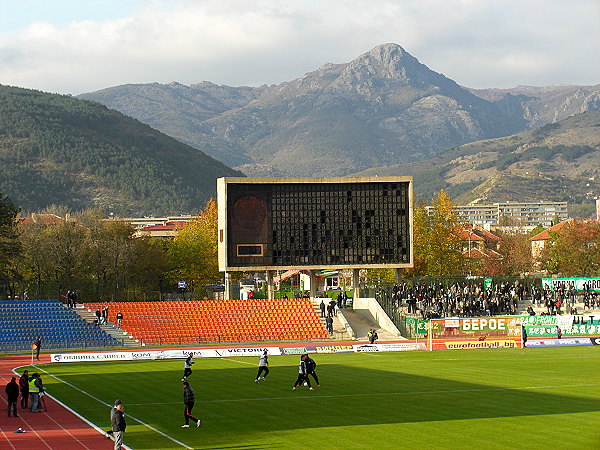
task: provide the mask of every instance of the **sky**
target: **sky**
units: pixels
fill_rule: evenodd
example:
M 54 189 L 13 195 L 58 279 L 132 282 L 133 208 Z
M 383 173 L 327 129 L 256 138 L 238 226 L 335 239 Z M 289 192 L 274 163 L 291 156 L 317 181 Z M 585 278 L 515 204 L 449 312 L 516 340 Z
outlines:
M 291 81 L 327 63 L 346 63 L 382 43 L 396 43 L 431 69 L 471 88 L 508 88 L 520 85 L 600 85 L 600 0 L 186 0 L 0 0 L 0 84 L 74 95 L 128 83 L 177 82 L 188 85 L 204 81 L 233 86 L 254 86 Z

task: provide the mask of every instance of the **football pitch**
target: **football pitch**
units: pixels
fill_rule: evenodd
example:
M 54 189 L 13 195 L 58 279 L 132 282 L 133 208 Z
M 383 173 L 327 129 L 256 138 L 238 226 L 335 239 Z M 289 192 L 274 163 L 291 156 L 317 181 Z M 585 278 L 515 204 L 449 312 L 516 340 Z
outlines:
M 300 448 L 304 449 L 387 448 L 391 449 L 538 448 L 600 448 L 600 351 L 596 346 L 540 349 L 324 354 L 312 355 L 318 365 L 316 369 L 322 386 L 310 392 L 306 386 L 292 391 L 297 374 L 299 356 L 269 356 L 271 372 L 265 382 L 255 383 L 258 357 L 197 358 L 189 382 L 197 394 L 193 414 L 202 419 L 202 426 L 183 429 L 182 360 L 46 364 L 36 365 L 50 394 L 96 425 L 106 430 L 110 428 L 109 411 L 115 399 L 122 399 L 128 423 L 124 443 L 134 449 L 178 449 L 183 448 L 232 449 Z

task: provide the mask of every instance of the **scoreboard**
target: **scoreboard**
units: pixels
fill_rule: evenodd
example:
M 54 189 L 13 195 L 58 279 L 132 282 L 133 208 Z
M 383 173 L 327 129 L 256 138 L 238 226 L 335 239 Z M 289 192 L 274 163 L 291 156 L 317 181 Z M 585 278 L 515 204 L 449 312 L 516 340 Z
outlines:
M 412 222 L 413 202 L 412 177 L 338 177 L 334 178 L 221 178 L 217 180 L 219 219 L 219 267 L 221 271 L 345 268 L 391 268 L 412 267 Z

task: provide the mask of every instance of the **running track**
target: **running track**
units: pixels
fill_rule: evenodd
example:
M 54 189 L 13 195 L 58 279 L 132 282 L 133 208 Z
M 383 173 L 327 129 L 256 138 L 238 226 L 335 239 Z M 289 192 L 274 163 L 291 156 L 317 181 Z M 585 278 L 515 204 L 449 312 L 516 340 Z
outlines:
M 31 413 L 27 410 L 22 410 L 20 406 L 20 396 L 18 406 L 19 418 L 7 417 L 7 401 L 4 388 L 14 374 L 12 370 L 17 367 L 31 364 L 31 355 L 10 355 L 0 357 L 0 380 L 2 384 L 0 421 L 0 449 L 21 449 L 25 450 L 40 449 L 72 450 L 85 449 L 93 450 L 114 449 L 114 443 L 84 421 L 49 397 L 44 397 L 48 412 Z M 50 354 L 40 354 L 40 363 L 50 363 Z M 13 433 L 20 427 L 24 429 L 26 433 Z
M 0 357 L 0 381 L 2 386 L 0 406 L 0 449 L 29 450 L 35 449 L 72 450 L 84 449 L 95 450 L 109 450 L 114 448 L 114 443 L 99 431 L 47 395 L 45 399 L 48 412 L 33 413 L 20 409 L 20 396 L 18 404 L 18 418 L 7 417 L 7 401 L 4 388 L 14 374 L 13 369 L 31 364 L 31 355 L 9 355 Z M 310 345 L 319 346 L 351 345 L 359 342 L 311 342 Z M 39 363 L 50 363 L 50 354 L 41 353 Z M 297 346 L 306 344 L 295 343 L 277 344 L 272 343 L 264 345 L 289 346 Z M 26 433 L 13 433 L 19 427 L 25 429 Z M 229 347 L 244 346 L 239 344 L 234 344 Z M 378 343 L 390 343 L 394 341 L 384 341 Z M 258 346 L 253 344 L 248 347 Z

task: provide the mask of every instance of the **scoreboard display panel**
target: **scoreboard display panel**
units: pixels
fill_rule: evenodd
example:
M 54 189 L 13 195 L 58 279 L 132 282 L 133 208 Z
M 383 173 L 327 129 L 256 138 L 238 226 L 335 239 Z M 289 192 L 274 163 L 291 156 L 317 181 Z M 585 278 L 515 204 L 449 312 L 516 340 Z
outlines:
M 219 266 L 222 271 L 341 268 L 391 268 L 412 267 L 412 177 L 342 177 L 338 178 L 220 178 L 217 183 L 219 218 Z

